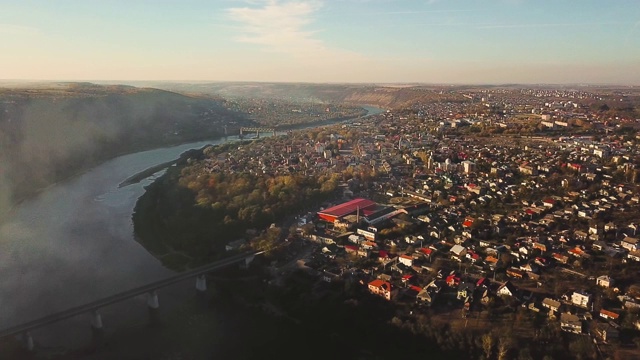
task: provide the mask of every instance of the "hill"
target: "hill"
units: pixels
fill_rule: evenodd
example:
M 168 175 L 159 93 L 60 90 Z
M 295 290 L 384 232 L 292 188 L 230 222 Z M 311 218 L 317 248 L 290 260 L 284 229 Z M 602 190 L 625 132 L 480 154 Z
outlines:
M 105 86 L 86 83 L 58 83 L 54 84 L 30 84 L 0 88 L 0 213 L 4 212 L 8 206 L 46 186 L 74 174 L 100 162 L 118 155 L 150 148 L 221 136 L 226 125 L 231 129 L 252 124 L 244 115 L 226 109 L 219 98 L 212 96 L 201 97 L 187 96 L 163 90 L 116 85 Z
M 222 83 L 201 83 L 197 84 L 177 83 L 149 83 L 155 87 L 166 89 L 183 93 L 210 94 L 221 96 L 226 99 L 243 98 L 277 99 L 292 102 L 308 102 L 357 105 L 370 105 L 387 108 L 399 108 L 422 102 L 447 101 L 461 101 L 465 98 L 458 92 L 452 90 L 460 90 L 461 87 L 413 85 L 342 84 L 281 83 L 220 82 Z

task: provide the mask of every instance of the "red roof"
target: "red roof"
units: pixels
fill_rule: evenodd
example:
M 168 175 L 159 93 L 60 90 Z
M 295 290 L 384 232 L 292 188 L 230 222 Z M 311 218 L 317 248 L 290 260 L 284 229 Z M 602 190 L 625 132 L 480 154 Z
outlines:
M 404 280 L 408 280 L 414 276 L 410 274 L 406 275 L 403 275 L 402 278 Z
M 419 292 L 423 291 L 421 290 L 423 289 L 417 286 L 413 285 L 409 287 L 411 289 L 419 293 Z
M 388 258 L 389 256 L 388 252 L 383 250 L 380 250 L 379 253 L 379 257 L 382 258 Z
M 613 319 L 617 319 L 619 316 L 619 314 L 603 309 L 601 309 L 600 314 L 603 315 L 604 315 Z
M 362 198 L 358 198 L 342 204 L 326 209 L 323 211 L 318 212 L 318 214 L 327 215 L 336 217 L 340 217 L 348 215 L 357 211 L 359 207 L 361 211 L 377 206 L 375 202 Z
M 421 252 L 426 255 L 430 255 L 432 252 L 432 250 L 428 248 L 420 248 L 420 252 Z
M 372 281 L 367 285 L 378 288 L 383 288 L 388 291 L 392 290 L 391 289 L 391 285 L 390 283 L 380 279 L 377 279 Z

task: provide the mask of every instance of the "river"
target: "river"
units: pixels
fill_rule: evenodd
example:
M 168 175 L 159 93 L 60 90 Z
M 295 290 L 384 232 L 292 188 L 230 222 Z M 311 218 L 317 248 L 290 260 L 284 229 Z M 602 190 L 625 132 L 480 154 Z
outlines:
M 145 185 L 154 180 L 158 173 L 138 183 L 119 187 L 123 180 L 152 166 L 173 160 L 186 150 L 222 143 L 225 139 L 197 142 L 120 156 L 93 168 L 74 178 L 52 185 L 33 198 L 19 204 L 6 217 L 0 226 L 0 330 L 167 277 L 174 272 L 165 268 L 134 239 L 131 215 L 137 199 L 143 194 Z M 85 343 L 90 336 L 88 316 L 68 320 L 34 331 L 34 335 L 43 346 L 75 347 Z M 124 306 L 105 309 L 105 322 L 109 321 L 107 317 L 123 310 Z M 365 107 L 371 116 L 385 110 L 372 107 Z M 133 301 L 143 305 L 145 301 L 142 297 Z M 226 140 L 237 140 L 236 136 Z

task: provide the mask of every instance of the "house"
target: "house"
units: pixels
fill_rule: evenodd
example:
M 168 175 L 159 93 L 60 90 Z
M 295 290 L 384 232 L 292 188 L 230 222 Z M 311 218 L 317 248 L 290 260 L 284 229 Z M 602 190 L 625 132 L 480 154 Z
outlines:
M 582 308 L 587 308 L 590 304 L 592 295 L 582 290 L 579 291 L 574 291 L 572 294 L 571 299 L 571 303 L 577 306 L 584 307 Z
M 323 273 L 322 277 L 323 281 L 330 283 L 339 280 L 341 276 L 340 275 L 340 271 L 336 269 L 332 269 L 328 270 L 324 269 L 322 275 Z
M 534 263 L 528 263 L 520 266 L 520 270 L 530 273 L 538 273 L 539 271 L 538 266 Z
M 627 235 L 621 242 L 621 246 L 629 251 L 634 251 L 638 250 L 638 239 L 633 237 L 628 237 Z
M 592 321 L 591 324 L 591 333 L 603 341 L 608 342 L 608 341 L 618 339 L 619 335 L 619 331 L 615 327 L 608 323 L 599 321 Z
M 381 279 L 377 279 L 372 281 L 368 284 L 368 288 L 371 293 L 382 297 L 389 301 L 391 300 L 391 293 L 392 287 L 390 283 Z
M 484 261 L 489 265 L 489 267 L 493 269 L 494 268 L 497 266 L 498 260 L 497 258 L 491 255 L 488 255 L 485 259 Z
M 601 308 L 599 315 L 602 318 L 608 320 L 616 320 L 619 318 L 619 314 L 616 313 L 608 310 L 602 309 Z
M 484 277 L 482 278 L 480 278 L 476 283 L 476 287 L 485 286 L 483 287 L 488 287 L 490 284 L 490 280 L 488 278 Z
M 453 287 L 459 285 L 460 281 L 460 277 L 459 277 L 454 274 L 450 274 L 446 279 L 446 284 L 451 287 Z
M 555 204 L 555 200 L 551 198 L 548 198 L 542 201 L 544 206 L 548 208 L 553 208 Z
M 513 297 L 516 295 L 516 291 L 517 291 L 516 287 L 509 281 L 507 281 L 499 287 L 497 291 L 497 295 L 503 295 Z
M 457 299 L 460 300 L 465 300 L 468 298 L 472 297 L 475 287 L 473 283 L 462 282 L 458 287 L 457 294 Z
M 546 298 L 542 300 L 542 306 L 548 309 L 553 312 L 558 312 L 560 308 L 561 304 L 559 301 L 554 300 L 550 298 Z
M 401 274 L 405 274 L 412 268 L 405 265 L 403 263 L 397 262 L 399 263 L 396 263 L 391 266 L 391 270 Z
M 424 304 L 430 306 L 434 301 L 441 288 L 436 285 L 434 280 L 425 287 L 417 294 L 416 299 L 417 303 Z
M 430 258 L 430 257 L 433 252 L 433 250 L 429 248 L 421 248 L 417 251 L 420 253 L 424 255 L 425 257 Z
M 608 288 L 614 285 L 614 280 L 610 277 L 607 275 L 601 275 L 603 276 L 599 276 L 596 280 L 596 284 L 603 287 Z
M 349 254 L 357 254 L 358 250 L 359 250 L 358 246 L 352 245 L 345 245 L 344 248 L 345 252 Z
M 413 264 L 413 257 L 409 256 L 410 255 L 402 254 L 404 255 L 400 255 L 398 259 L 400 263 L 401 263 L 406 266 L 411 267 Z
M 560 317 L 561 326 L 561 330 L 564 331 L 573 333 L 578 334 L 582 334 L 582 323 L 578 316 L 567 313 L 562 313 Z
M 547 251 L 547 247 L 546 244 L 538 242 L 534 242 L 533 247 L 533 249 L 538 249 L 543 252 L 545 252 Z
M 460 245 L 454 245 L 450 250 L 453 256 L 458 257 L 456 258 L 460 259 L 465 256 L 467 252 L 466 248 Z
M 516 278 L 521 279 L 525 276 L 525 272 L 516 268 L 512 267 L 511 267 L 506 270 L 506 275 L 512 278 Z
M 404 290 L 403 295 L 411 301 L 417 301 L 417 294 L 418 294 L 423 290 L 419 286 L 411 285 L 405 289 Z
M 640 262 L 640 251 L 630 251 L 627 256 L 629 260 L 636 261 Z
M 565 264 L 567 264 L 569 259 L 568 256 L 561 254 L 555 253 L 552 255 L 554 259 L 560 263 Z
M 415 283 L 415 276 L 411 274 L 406 274 L 408 275 L 403 275 L 401 279 L 402 283 L 407 284 Z

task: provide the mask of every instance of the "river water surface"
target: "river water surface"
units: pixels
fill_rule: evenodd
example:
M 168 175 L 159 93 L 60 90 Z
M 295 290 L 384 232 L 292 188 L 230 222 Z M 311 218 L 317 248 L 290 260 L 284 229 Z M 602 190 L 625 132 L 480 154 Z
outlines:
M 145 185 L 154 180 L 153 176 L 139 183 L 119 188 L 119 184 L 127 178 L 152 166 L 175 159 L 186 150 L 224 142 L 220 140 L 197 142 L 121 156 L 93 168 L 81 175 L 49 187 L 36 196 L 16 206 L 0 225 L 0 330 L 171 276 L 173 272 L 165 268 L 134 239 L 131 215 L 137 199 L 143 194 Z M 61 322 L 33 332 L 38 341 L 45 346 L 77 346 L 88 341 L 89 315 Z M 111 309 L 105 309 L 103 313 L 104 321 L 108 323 L 108 315 L 122 311 L 116 305 Z M 366 107 L 370 115 L 380 113 L 382 109 Z M 144 297 L 132 300 L 144 309 Z M 226 140 L 237 140 L 236 136 Z

